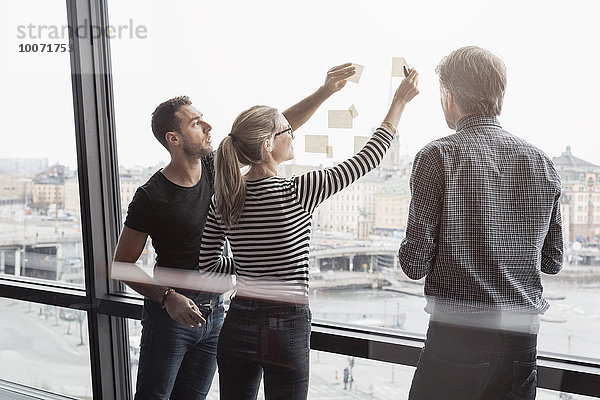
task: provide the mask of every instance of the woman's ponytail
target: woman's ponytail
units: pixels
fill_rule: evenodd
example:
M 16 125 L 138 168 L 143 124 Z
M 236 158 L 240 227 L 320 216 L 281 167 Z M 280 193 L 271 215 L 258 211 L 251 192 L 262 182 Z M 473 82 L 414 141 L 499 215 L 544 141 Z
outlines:
M 268 139 L 272 139 L 274 134 L 279 112 L 274 108 L 266 106 L 255 106 L 239 114 L 233 124 L 231 133 L 221 141 L 215 155 L 215 193 L 216 211 L 220 214 L 222 222 L 228 229 L 237 224 L 244 206 L 246 195 L 246 186 L 244 178 L 241 172 L 241 167 L 261 164 L 264 160 L 263 143 Z
M 245 201 L 246 189 L 244 179 L 241 172 L 239 160 L 233 141 L 235 140 L 232 135 L 228 135 L 223 139 L 218 148 L 215 155 L 215 167 L 216 171 L 215 180 L 215 199 L 217 211 L 220 215 L 223 223 L 228 228 L 235 224 L 239 218 Z

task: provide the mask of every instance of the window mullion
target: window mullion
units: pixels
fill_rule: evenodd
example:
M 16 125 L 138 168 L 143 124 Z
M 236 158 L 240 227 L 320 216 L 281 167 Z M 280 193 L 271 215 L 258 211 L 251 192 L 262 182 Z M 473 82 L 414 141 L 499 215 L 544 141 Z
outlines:
M 116 239 L 118 222 L 118 206 L 115 147 L 114 142 L 114 123 L 112 113 L 112 99 L 107 37 L 102 34 L 93 36 L 90 32 L 106 32 L 106 2 L 102 0 L 74 1 L 66 0 L 71 48 L 71 69 L 81 209 L 86 291 L 87 302 L 90 306 L 88 310 L 88 323 L 93 395 L 99 399 L 126 399 L 131 397 L 129 369 L 129 356 L 126 324 L 124 319 L 98 313 L 97 306 L 100 300 L 109 296 L 109 264 Z M 89 34 L 79 35 L 77 27 L 87 27 L 81 31 Z

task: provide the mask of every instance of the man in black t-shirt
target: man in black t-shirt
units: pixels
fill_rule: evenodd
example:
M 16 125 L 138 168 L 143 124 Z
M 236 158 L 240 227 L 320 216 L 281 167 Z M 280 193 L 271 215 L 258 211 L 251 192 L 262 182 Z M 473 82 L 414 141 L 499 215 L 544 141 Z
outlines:
M 152 114 L 152 129 L 156 138 L 170 153 L 171 161 L 166 167 L 158 171 L 142 186 L 138 188 L 130 205 L 113 260 L 134 263 L 139 258 L 149 235 L 156 252 L 156 267 L 197 270 L 201 237 L 208 207 L 213 192 L 214 170 L 210 132 L 212 128 L 192 105 L 188 97 L 182 96 L 161 103 Z M 204 398 L 209 390 L 216 367 L 215 360 L 216 346 L 223 319 L 223 306 L 219 294 L 168 288 L 157 284 L 150 285 L 139 282 L 125 282 L 145 297 L 142 319 L 142 333 L 135 399 Z
M 201 113 L 193 107 L 187 96 L 180 96 L 160 104 L 152 115 L 152 129 L 156 138 L 170 153 L 172 159 L 166 167 L 158 171 L 138 190 L 129 206 L 127 216 L 114 257 L 114 262 L 135 263 L 141 254 L 149 235 L 156 252 L 156 266 L 162 269 L 197 270 L 202 233 L 213 190 L 214 170 L 211 140 L 211 125 L 204 121 Z M 135 399 L 204 399 L 208 393 L 216 368 L 217 339 L 223 322 L 223 306 L 220 294 L 169 288 L 156 283 L 126 281 L 128 285 L 145 297 L 142 319 L 142 332 Z M 326 99 L 345 85 L 345 79 L 355 74 L 355 68 L 349 63 L 329 69 L 324 85 L 308 97 L 283 112 L 294 131 L 305 123 Z

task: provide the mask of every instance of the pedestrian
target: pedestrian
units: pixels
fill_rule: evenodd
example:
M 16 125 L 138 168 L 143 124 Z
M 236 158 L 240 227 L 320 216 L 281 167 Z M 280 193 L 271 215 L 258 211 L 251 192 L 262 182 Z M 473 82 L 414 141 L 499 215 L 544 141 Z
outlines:
M 348 390 L 347 389 L 349 378 L 349 368 L 347 367 L 345 367 L 343 371 L 343 376 L 344 390 Z

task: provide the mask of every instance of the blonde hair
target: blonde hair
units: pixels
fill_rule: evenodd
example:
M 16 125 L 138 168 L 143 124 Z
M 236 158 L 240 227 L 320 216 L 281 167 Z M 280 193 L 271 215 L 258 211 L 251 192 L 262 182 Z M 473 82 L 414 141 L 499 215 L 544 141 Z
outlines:
M 507 83 L 505 65 L 500 57 L 485 49 L 474 46 L 466 46 L 454 51 L 442 59 L 436 69 L 440 82 L 441 87 L 451 92 L 460 111 L 467 115 L 483 114 L 488 115 L 500 115 Z
M 238 115 L 233 124 L 231 133 L 222 140 L 215 154 L 215 195 L 216 211 L 220 214 L 222 223 L 228 228 L 236 224 L 241 214 L 245 202 L 246 190 L 245 182 L 240 168 L 244 166 L 260 164 L 264 161 L 263 143 L 274 135 L 279 113 L 277 109 L 266 106 L 254 106 Z

